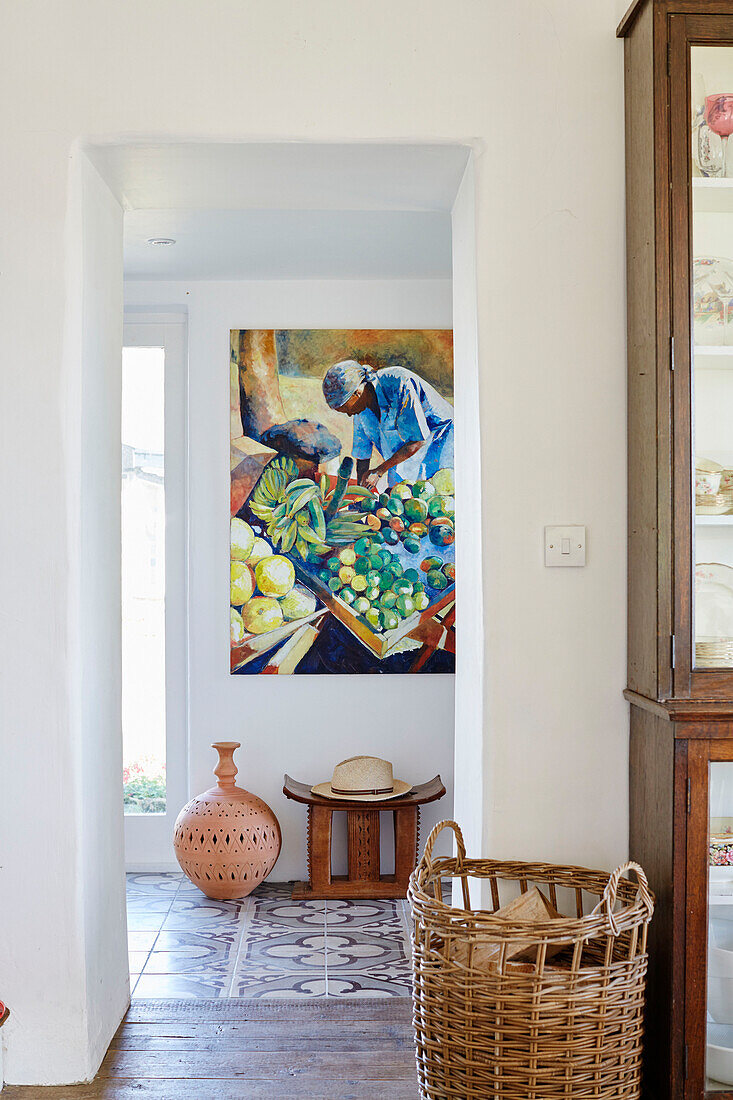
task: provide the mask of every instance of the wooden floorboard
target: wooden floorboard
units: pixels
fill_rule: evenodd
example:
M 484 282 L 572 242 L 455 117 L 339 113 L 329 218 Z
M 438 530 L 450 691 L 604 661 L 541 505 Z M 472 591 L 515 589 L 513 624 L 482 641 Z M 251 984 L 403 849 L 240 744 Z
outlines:
M 135 1001 L 115 1036 L 97 1077 L 89 1084 L 49 1088 L 6 1086 L 1 1100 L 199 1100 L 281 1100 L 303 1098 L 326 1100 L 418 1100 L 409 999 L 362 1000 L 313 998 L 275 1001 L 231 1000 L 203 1001 Z

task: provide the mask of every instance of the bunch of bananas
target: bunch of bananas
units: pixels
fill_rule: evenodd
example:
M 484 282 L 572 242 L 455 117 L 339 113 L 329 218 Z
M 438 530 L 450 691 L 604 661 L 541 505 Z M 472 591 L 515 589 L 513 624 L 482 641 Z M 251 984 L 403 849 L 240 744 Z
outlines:
M 285 554 L 294 549 L 305 561 L 310 550 L 323 555 L 333 546 L 350 544 L 363 536 L 366 530 L 362 513 L 349 511 L 348 505 L 338 508 L 342 497 L 372 496 L 371 492 L 359 486 L 350 486 L 337 501 L 338 485 L 328 494 L 328 478 L 322 474 L 317 485 L 312 479 L 298 477 L 297 464 L 287 456 L 277 456 L 265 468 L 250 498 L 250 510 L 266 524 L 267 535 L 274 548 Z

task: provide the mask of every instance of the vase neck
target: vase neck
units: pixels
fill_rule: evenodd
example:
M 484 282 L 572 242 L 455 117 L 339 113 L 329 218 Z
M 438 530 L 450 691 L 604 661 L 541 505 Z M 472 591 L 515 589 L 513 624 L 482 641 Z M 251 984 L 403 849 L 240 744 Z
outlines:
M 235 789 L 235 779 L 239 770 L 233 761 L 234 751 L 240 747 L 240 743 L 232 742 L 219 742 L 212 745 L 219 755 L 219 761 L 213 772 L 217 777 L 219 789 L 223 791 L 231 791 Z

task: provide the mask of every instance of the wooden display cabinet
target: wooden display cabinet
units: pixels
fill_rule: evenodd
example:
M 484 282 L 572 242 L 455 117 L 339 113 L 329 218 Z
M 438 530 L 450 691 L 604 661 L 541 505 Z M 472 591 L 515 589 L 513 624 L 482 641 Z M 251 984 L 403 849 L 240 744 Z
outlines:
M 733 0 L 636 0 L 617 31 L 625 40 L 628 300 L 629 587 L 627 698 L 631 705 L 630 774 L 630 855 L 645 867 L 658 900 L 651 928 L 644 1096 L 650 1100 L 702 1100 L 703 1096 L 733 1097 L 733 933 L 733 919 L 733 870 L 709 868 L 713 839 L 733 828 L 733 584 L 733 497 L 729 498 L 727 467 L 733 468 L 733 142 L 725 137 L 727 111 L 733 124 L 733 89 Z M 712 475 L 695 481 L 698 465 Z

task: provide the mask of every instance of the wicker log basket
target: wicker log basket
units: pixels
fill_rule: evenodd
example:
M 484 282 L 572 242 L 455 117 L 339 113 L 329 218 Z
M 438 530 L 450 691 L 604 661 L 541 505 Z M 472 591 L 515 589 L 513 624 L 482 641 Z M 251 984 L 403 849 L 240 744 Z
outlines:
M 455 821 L 438 823 L 430 835 L 408 891 L 413 917 L 413 988 L 417 1067 L 421 1096 L 427 1100 L 635 1100 L 640 1097 L 647 930 L 653 911 L 653 898 L 642 868 L 627 862 L 611 874 L 577 867 L 467 859 L 462 834 Z M 507 920 L 493 915 L 510 894 L 526 893 L 535 884 L 553 909 L 573 909 L 574 917 L 533 921 Z M 487 879 L 493 910 L 470 910 L 468 879 Z M 457 858 L 433 858 L 434 841 L 445 826 L 453 829 L 457 843 Z M 464 909 L 452 908 L 441 900 L 441 879 L 453 877 L 461 879 Z M 631 869 L 636 873 L 637 884 L 622 876 Z

